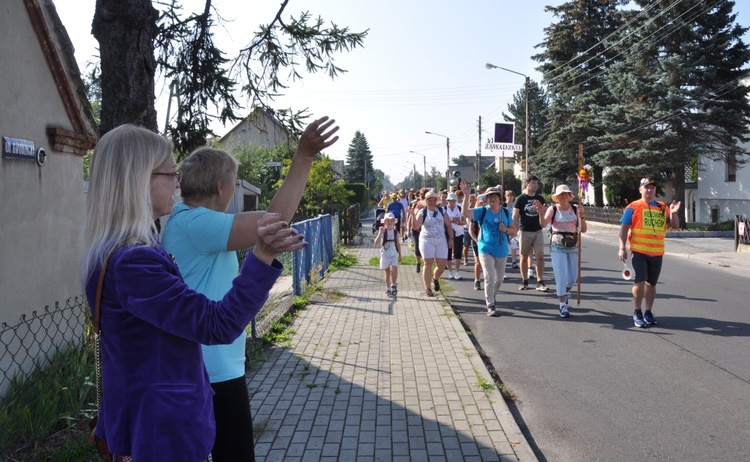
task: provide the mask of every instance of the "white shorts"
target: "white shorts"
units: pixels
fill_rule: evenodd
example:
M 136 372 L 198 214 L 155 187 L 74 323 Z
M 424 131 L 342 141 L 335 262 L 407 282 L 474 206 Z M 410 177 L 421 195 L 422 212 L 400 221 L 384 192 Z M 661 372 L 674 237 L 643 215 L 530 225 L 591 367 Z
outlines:
M 392 267 L 397 268 L 398 266 L 398 254 L 394 254 L 390 255 L 386 254 L 381 254 L 380 261 L 380 270 L 384 270 L 392 266 Z
M 430 240 L 424 240 L 420 239 L 419 246 L 423 259 L 447 259 L 448 255 L 448 245 L 446 239 Z

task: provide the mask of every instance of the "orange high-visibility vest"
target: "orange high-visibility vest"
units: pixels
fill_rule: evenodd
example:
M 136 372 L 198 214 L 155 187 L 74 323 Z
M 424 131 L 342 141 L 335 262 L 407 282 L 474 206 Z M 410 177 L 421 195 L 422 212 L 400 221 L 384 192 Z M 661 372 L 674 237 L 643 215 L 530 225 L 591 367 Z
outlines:
M 659 206 L 654 206 L 650 205 L 641 199 L 630 203 L 627 208 L 633 208 L 632 223 L 629 230 L 628 239 L 630 243 L 630 250 L 636 252 L 653 256 L 662 256 L 665 252 L 665 248 L 664 241 L 668 224 L 668 218 L 669 212 L 664 202 L 658 202 Z

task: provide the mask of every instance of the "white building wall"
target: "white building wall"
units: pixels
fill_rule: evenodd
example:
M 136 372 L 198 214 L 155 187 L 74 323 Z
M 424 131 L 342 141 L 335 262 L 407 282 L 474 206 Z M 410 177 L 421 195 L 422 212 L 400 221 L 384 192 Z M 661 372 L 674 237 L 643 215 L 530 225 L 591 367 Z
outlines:
M 717 207 L 719 212 L 719 221 L 732 220 L 736 214 L 750 216 L 750 165 L 738 168 L 736 174 L 736 181 L 726 181 L 726 163 L 722 161 L 712 161 L 705 158 L 701 163 L 701 167 L 699 171 L 698 187 L 694 195 L 695 207 L 695 222 L 711 223 L 711 207 Z M 686 203 L 690 205 L 690 198 L 689 191 L 686 191 Z M 750 150 L 750 145 L 746 145 L 746 149 Z

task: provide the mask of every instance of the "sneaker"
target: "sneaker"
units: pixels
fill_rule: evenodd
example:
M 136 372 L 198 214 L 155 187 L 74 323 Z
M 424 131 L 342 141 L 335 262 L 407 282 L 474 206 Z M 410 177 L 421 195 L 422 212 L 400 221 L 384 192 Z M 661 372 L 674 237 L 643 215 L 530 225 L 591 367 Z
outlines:
M 448 271 L 448 278 L 449 280 L 454 279 L 454 275 L 453 271 Z
M 539 281 L 536 286 L 536 290 L 542 292 L 546 292 L 549 290 L 547 286 L 545 285 L 543 281 Z
M 390 297 L 391 296 L 393 296 L 393 292 L 392 289 L 387 289 L 386 291 L 386 295 Z
M 492 317 L 496 317 L 497 315 L 497 313 L 494 305 L 491 305 L 487 307 L 487 316 Z
M 419 263 L 417 263 L 416 268 L 416 273 L 421 273 L 421 264 Z
M 563 305 L 560 305 L 559 309 L 561 318 L 568 318 L 570 317 L 569 308 L 567 304 L 567 303 Z
M 393 295 L 394 293 L 394 296 L 397 292 L 397 284 L 393 283 L 390 289 Z
M 508 275 L 506 273 L 503 277 L 503 280 L 507 280 L 508 279 Z
M 515 261 L 513 261 L 511 265 L 512 268 L 514 269 L 518 269 L 519 267 L 518 263 Z
M 433 279 L 433 283 L 434 291 L 440 291 L 440 284 L 438 280 L 437 279 Z
M 481 286 L 481 282 L 479 280 L 475 280 L 474 283 L 474 290 L 478 290 L 476 291 L 482 290 Z
M 535 272 L 533 269 L 529 269 L 527 273 L 527 278 L 530 279 L 535 279 L 536 277 Z
M 643 316 L 641 310 L 636 310 L 633 315 L 633 320 L 636 327 L 642 328 L 646 326 L 646 321 L 645 321 Z
M 461 280 L 462 278 L 462 277 L 457 271 L 454 275 L 454 279 L 457 280 Z
M 643 315 L 643 319 L 646 325 L 656 325 L 657 323 L 651 311 L 650 310 L 646 310 Z
M 464 258 L 463 261 L 463 263 L 461 263 L 465 266 L 468 266 L 469 262 L 468 264 L 468 259 Z
M 523 291 L 528 289 L 528 280 L 524 279 L 522 282 L 521 286 L 518 289 Z
M 425 293 L 426 295 L 426 296 L 430 297 L 434 297 L 434 294 L 431 289 L 426 289 Z

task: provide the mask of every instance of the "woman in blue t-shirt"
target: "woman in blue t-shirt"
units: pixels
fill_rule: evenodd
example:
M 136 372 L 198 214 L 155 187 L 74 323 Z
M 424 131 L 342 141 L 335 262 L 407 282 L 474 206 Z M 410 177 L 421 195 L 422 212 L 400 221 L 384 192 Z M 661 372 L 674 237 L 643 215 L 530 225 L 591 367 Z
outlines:
M 516 235 L 517 230 L 510 211 L 503 205 L 502 188 L 498 186 L 489 188 L 484 192 L 486 206 L 470 209 L 468 199 L 471 189 L 467 182 L 461 181 L 461 189 L 464 193 L 464 202 L 462 206 L 463 215 L 470 220 L 475 220 L 479 225 L 478 256 L 481 263 L 485 282 L 484 290 L 488 316 L 497 316 L 496 305 L 496 294 L 502 284 L 509 248 L 509 240 Z
M 200 148 L 192 153 L 180 166 L 183 203 L 175 205 L 164 230 L 162 241 L 165 249 L 173 255 L 188 286 L 212 299 L 223 299 L 238 268 L 236 251 L 252 247 L 256 241 L 255 224 L 263 212 L 225 213 L 234 194 L 238 162 L 223 150 L 208 148 Z M 203 358 L 214 393 L 213 401 L 216 424 L 216 439 L 212 451 L 212 461 L 254 460 L 252 425 L 247 386 L 245 380 L 245 333 L 228 345 L 202 345 Z M 314 156 L 337 140 L 333 135 L 338 129 L 329 118 L 321 118 L 310 124 L 300 138 L 298 148 L 286 177 L 270 204 L 267 211 L 279 213 L 285 221 L 290 222 L 302 196 Z

